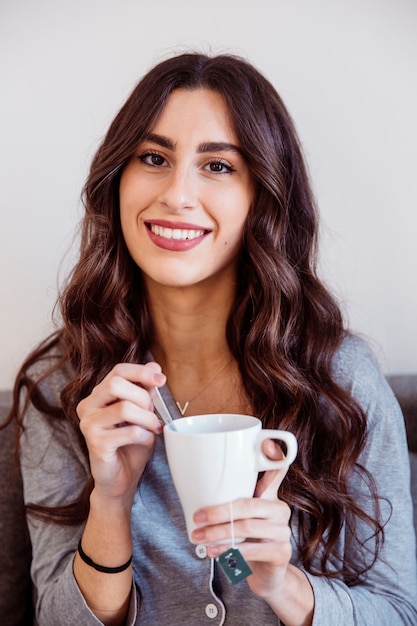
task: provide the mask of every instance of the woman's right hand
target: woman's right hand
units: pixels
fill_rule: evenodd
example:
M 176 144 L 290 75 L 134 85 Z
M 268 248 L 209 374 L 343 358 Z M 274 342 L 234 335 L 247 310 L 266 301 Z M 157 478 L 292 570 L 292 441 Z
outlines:
M 77 407 L 81 431 L 85 438 L 89 452 L 90 465 L 93 478 L 95 494 L 104 499 L 114 501 L 118 500 L 125 501 L 127 506 L 131 506 L 136 488 L 153 450 L 156 435 L 162 432 L 163 426 L 153 411 L 153 406 L 147 388 L 164 385 L 166 379 L 159 365 L 151 362 L 144 365 L 123 363 L 116 365 L 109 373 Z

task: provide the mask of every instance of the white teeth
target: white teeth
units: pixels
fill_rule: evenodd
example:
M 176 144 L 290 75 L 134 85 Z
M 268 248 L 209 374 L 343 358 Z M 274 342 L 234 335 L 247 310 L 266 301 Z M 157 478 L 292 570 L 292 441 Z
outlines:
M 150 224 L 150 228 L 153 233 L 159 236 L 170 239 L 179 240 L 191 240 L 199 237 L 204 234 L 204 230 L 173 229 L 164 227 L 158 225 Z

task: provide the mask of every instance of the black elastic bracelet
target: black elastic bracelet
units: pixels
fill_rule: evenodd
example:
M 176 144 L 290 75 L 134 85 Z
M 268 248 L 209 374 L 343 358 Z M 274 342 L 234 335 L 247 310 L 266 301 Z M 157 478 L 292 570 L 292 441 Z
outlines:
M 93 568 L 100 572 L 110 574 L 114 574 L 122 572 L 126 570 L 130 565 L 132 561 L 132 555 L 126 563 L 120 566 L 116 567 L 108 567 L 100 565 L 96 563 L 83 551 L 81 543 L 81 538 L 78 545 L 78 551 L 81 558 L 84 562 Z

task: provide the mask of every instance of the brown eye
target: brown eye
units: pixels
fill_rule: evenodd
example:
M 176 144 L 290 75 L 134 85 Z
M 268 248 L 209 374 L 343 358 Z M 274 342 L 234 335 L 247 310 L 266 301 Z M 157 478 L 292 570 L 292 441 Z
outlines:
M 215 161 L 210 161 L 207 166 L 206 166 L 209 171 L 218 174 L 225 174 L 233 172 L 234 170 L 231 166 L 224 161 L 222 160 L 213 160 Z
M 139 156 L 140 161 L 147 165 L 154 166 L 152 167 L 157 167 L 164 166 L 166 163 L 165 158 L 160 155 L 161 154 L 148 152 Z

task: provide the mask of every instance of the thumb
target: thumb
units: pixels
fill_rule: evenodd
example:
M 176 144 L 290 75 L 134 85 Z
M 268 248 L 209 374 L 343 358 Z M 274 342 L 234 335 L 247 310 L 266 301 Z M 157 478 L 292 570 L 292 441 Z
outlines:
M 278 490 L 286 475 L 288 470 L 288 465 L 280 469 L 266 471 L 262 477 L 258 482 L 253 496 L 271 500 L 276 500 L 278 496 Z M 283 458 L 283 453 L 279 445 L 271 439 L 269 439 L 263 442 L 263 450 L 267 457 L 274 461 Z

